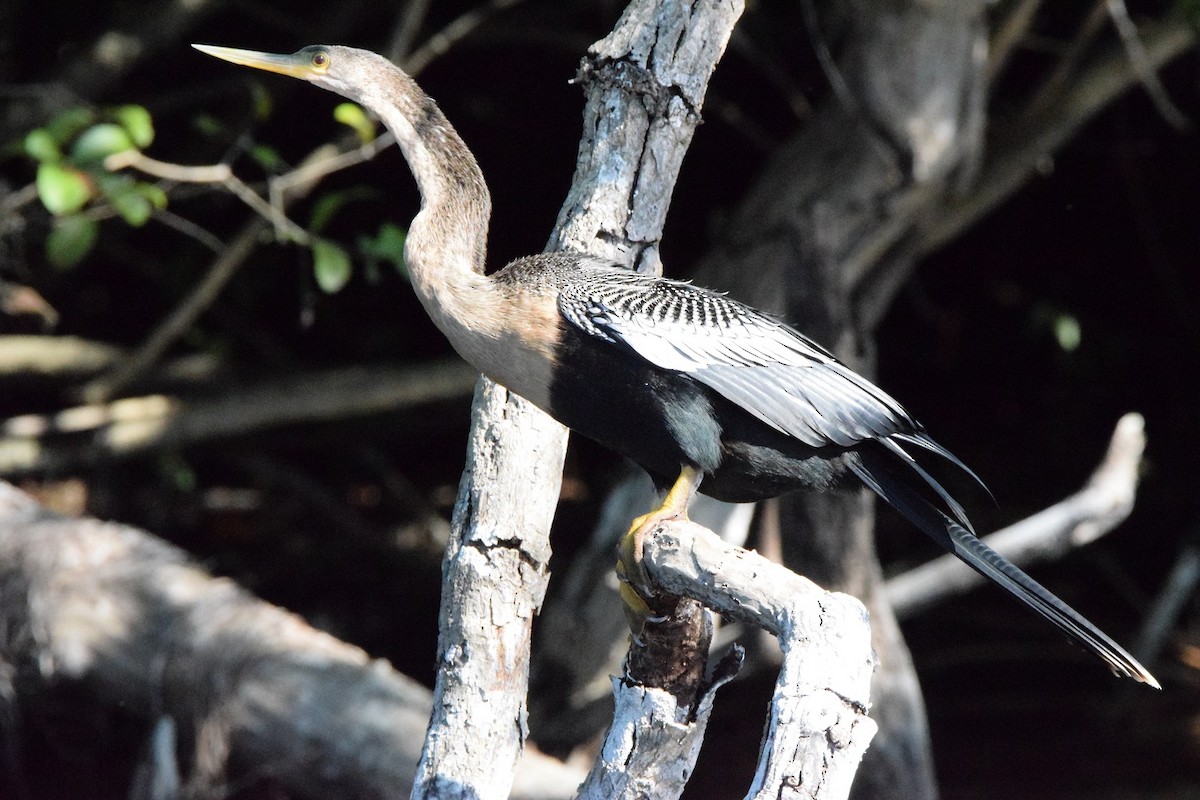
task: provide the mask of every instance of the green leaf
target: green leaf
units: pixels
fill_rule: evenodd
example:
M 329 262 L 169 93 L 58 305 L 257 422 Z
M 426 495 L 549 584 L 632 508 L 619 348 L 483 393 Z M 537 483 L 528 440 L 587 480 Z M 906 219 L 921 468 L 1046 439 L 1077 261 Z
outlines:
M 364 144 L 371 142 L 375 137 L 375 124 L 367 115 L 361 106 L 354 103 L 345 102 L 337 105 L 333 113 L 335 120 L 353 129 Z
M 368 262 L 387 261 L 403 276 L 408 279 L 407 269 L 404 257 L 404 250 L 406 239 L 406 231 L 393 223 L 383 223 L 380 227 L 378 232 L 374 238 L 364 236 L 359 239 L 359 247 Z
M 265 171 L 272 173 L 279 172 L 285 163 L 276 150 L 266 145 L 256 144 L 249 149 L 248 153 L 259 165 Z
M 1061 313 L 1055 318 L 1053 327 L 1055 337 L 1060 347 L 1064 352 L 1071 353 L 1078 349 L 1082 341 L 1082 331 L 1080 322 L 1076 317 L 1068 313 Z
M 44 161 L 38 166 L 36 184 L 39 196 L 43 204 L 52 214 L 61 215 L 73 213 L 81 209 L 92 196 L 93 188 L 86 175 L 79 170 Z
M 27 155 L 39 162 L 57 163 L 62 157 L 61 151 L 53 137 L 46 129 L 38 128 L 26 135 L 24 142 L 24 150 Z
M 46 255 L 49 262 L 56 267 L 64 269 L 75 266 L 91 251 L 98 234 L 98 225 L 96 221 L 82 215 L 74 214 L 61 218 L 48 235 L 45 244 Z
M 141 227 L 148 221 L 153 211 L 153 207 L 148 199 L 135 191 L 130 190 L 116 195 L 111 198 L 113 204 L 120 215 L 128 224 L 134 227 Z
M 92 110 L 81 106 L 77 106 L 64 110 L 51 119 L 45 127 L 58 145 L 64 145 L 95 120 L 96 115 Z
M 328 294 L 336 293 L 345 286 L 351 276 L 352 267 L 349 255 L 342 247 L 328 240 L 316 239 L 312 245 L 314 260 L 314 275 L 317 283 L 321 290 Z
M 324 194 L 319 198 L 315 204 L 310 218 L 309 229 L 315 233 L 319 233 L 324 230 L 335 215 L 351 198 L 347 192 L 338 191 Z
M 203 113 L 197 115 L 192 122 L 193 127 L 203 135 L 215 138 L 224 135 L 226 130 L 225 124 L 218 118 L 212 115 Z
M 262 84 L 255 81 L 250 84 L 255 119 L 264 120 L 270 116 L 273 106 L 272 96 L 265 88 Z
M 75 142 L 72 148 L 72 157 L 78 163 L 85 164 L 99 162 L 109 155 L 134 148 L 134 144 L 128 133 L 121 127 L 112 123 L 101 123 L 88 128 Z
M 129 174 L 97 173 L 96 178 L 100 191 L 122 218 L 131 226 L 141 227 L 148 221 L 155 207 L 165 207 L 166 198 L 161 189 L 149 184 L 137 182 Z
M 148 201 L 155 210 L 162 210 L 166 208 L 168 203 L 168 198 L 166 192 L 156 185 L 142 182 L 139 182 L 132 188 Z
M 139 105 L 123 105 L 111 111 L 112 116 L 127 133 L 135 146 L 140 149 L 144 149 L 152 143 L 154 136 L 154 130 L 151 116 L 147 109 Z
M 197 475 L 195 471 L 188 461 L 176 452 L 165 454 L 159 458 L 157 466 L 161 476 L 166 482 L 180 492 L 187 493 L 195 492 L 199 483 Z

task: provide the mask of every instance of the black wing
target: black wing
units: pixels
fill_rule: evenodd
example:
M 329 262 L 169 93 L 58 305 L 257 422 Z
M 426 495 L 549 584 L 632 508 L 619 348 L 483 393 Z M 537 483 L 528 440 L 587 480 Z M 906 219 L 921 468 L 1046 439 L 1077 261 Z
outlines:
M 622 345 L 661 368 L 687 373 L 767 424 L 814 447 L 833 445 L 848 447 L 867 439 L 920 431 L 920 427 L 895 400 L 836 360 L 829 352 L 790 327 L 746 305 L 689 284 L 644 276 L 619 269 L 581 269 L 581 279 L 562 290 L 558 304 L 565 319 L 585 332 Z
M 831 353 L 786 324 L 723 295 L 680 282 L 610 268 L 584 266 L 560 289 L 559 308 L 565 319 L 580 330 L 626 348 L 661 368 L 685 373 L 765 423 L 815 448 L 833 445 L 848 448 L 873 439 L 907 462 L 945 502 L 955 517 L 971 528 L 961 505 L 903 449 L 902 444 L 913 444 L 947 459 L 978 481 L 978 477 L 951 453 L 928 437 L 915 419 L 892 397 L 835 359 Z

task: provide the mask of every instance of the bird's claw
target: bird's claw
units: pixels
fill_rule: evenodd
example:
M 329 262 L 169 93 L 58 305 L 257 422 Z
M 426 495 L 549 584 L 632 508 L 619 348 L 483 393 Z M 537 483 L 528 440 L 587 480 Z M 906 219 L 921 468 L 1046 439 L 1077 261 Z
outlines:
M 645 537 L 655 526 L 666 518 L 653 512 L 636 518 L 619 544 L 616 571 L 620 584 L 619 590 L 623 601 L 624 611 L 635 641 L 640 643 L 640 634 L 647 624 L 657 624 L 669 620 L 669 615 L 657 613 L 652 605 L 656 593 L 643 562 L 643 543 Z

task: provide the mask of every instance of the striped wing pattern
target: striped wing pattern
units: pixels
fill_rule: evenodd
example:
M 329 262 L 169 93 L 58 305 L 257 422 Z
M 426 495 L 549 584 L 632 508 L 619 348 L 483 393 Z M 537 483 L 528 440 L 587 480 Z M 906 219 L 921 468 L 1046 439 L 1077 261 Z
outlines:
M 883 447 L 859 448 L 846 465 L 868 486 L 941 545 L 1059 628 L 1064 634 L 1101 658 L 1115 672 L 1158 687 L 1154 677 L 1117 643 L 974 535 L 963 508 L 903 447 L 912 446 L 943 456 L 980 481 L 963 463 L 926 435 L 921 427 L 894 399 L 838 362 L 830 353 L 781 322 L 718 294 L 685 284 L 611 269 L 583 267 L 560 293 L 559 308 L 565 320 L 587 333 L 626 348 L 658 367 L 685 373 L 769 425 L 813 447 L 835 445 L 847 448 L 871 439 Z M 917 489 L 923 483 L 943 500 L 953 519 L 927 501 Z
M 559 297 L 559 308 L 565 319 L 585 332 L 626 347 L 660 368 L 686 373 L 763 422 L 813 447 L 833 445 L 848 447 L 865 440 L 919 432 L 921 427 L 893 398 L 837 361 L 829 352 L 780 321 L 722 295 L 681 282 L 649 277 L 617 269 L 584 268 Z

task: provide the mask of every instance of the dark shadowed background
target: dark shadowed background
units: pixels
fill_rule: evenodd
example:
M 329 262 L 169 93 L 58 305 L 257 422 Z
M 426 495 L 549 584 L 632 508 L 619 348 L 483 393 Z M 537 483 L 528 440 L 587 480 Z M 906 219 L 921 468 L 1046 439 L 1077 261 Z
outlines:
M 1097 115 L 1018 192 L 919 266 L 877 332 L 878 381 L 987 482 L 997 502 L 974 496 L 967 507 L 982 532 L 1024 517 L 1078 489 L 1100 458 L 1116 420 L 1128 410 L 1144 414 L 1150 446 L 1133 517 L 1109 537 L 1033 574 L 1119 640 L 1130 643 L 1180 550 L 1200 532 L 1196 367 L 1200 365 L 1200 63 L 1190 51 L 1161 70 L 1161 84 L 1192 125 L 1175 128 L 1137 86 Z M 105 458 L 6 476 L 54 507 L 137 524 L 184 547 L 212 568 L 427 683 L 432 679 L 439 574 L 429 515 L 447 517 L 464 457 L 470 390 L 452 400 L 310 424 L 275 425 L 128 458 Z M 102 0 L 89 6 L 9 0 L 0 17 L 0 204 L 34 181 L 36 166 L 21 150 L 26 135 L 71 108 L 138 104 L 149 110 L 156 134 L 146 153 L 168 163 L 196 165 L 231 159 L 237 176 L 254 186 L 350 130 L 332 117 L 337 98 L 288 79 L 233 68 L 191 50 L 190 41 L 285 52 L 310 43 L 342 43 L 383 51 L 394 37 L 402 3 L 253 0 L 193 4 Z M 1149 666 L 1165 685 L 1162 694 L 1117 683 L 998 593 L 984 589 L 904 623 L 928 703 L 939 778 L 944 798 L 1190 797 L 1200 794 L 1200 641 L 1192 599 L 1160 661 Z M 264 239 L 216 300 L 161 361 L 199 355 L 207 366 L 199 378 L 146 377 L 144 385 L 203 398 L 321 368 L 388 362 L 418 365 L 452 356 L 389 259 L 366 259 L 363 241 L 388 223 L 404 228 L 416 210 L 417 190 L 393 147 L 369 163 L 335 174 L 288 211 L 293 220 L 342 245 L 354 260 L 349 282 L 334 294 L 321 291 L 309 249 Z M 418 75 L 478 157 L 494 196 L 491 266 L 543 248 L 573 175 L 582 95 L 570 82 L 585 48 L 612 28 L 622 4 L 587 0 L 527 0 L 491 15 Z M 194 184 L 168 190 L 172 225 L 158 218 L 136 227 L 116 217 L 101 219 L 93 248 L 74 265 L 52 266 L 43 251 L 54 220 L 37 201 L 6 209 L 0 221 L 0 283 L 37 293 L 48 308 L 6 302 L 0 333 L 71 336 L 131 349 L 143 342 L 211 268 L 215 253 L 181 219 L 227 244 L 254 214 L 221 188 Z M 662 249 L 668 275 L 686 277 L 770 155 L 830 95 L 798 3 L 752 2 L 712 83 L 704 116 L 677 187 Z M 141 723 L 59 699 L 26 715 L 20 730 L 31 797 L 122 797 Z M 1052 75 L 1088 12 L 1071 4 L 1045 4 L 990 94 L 989 116 L 1008 120 Z M 737 764 L 752 765 L 768 688 L 750 680 L 727 688 L 689 797 L 720 797 Z M 559 514 L 556 559 L 569 559 L 621 467 L 615 457 L 587 442 L 573 441 Z M 83 380 L 0 375 L 0 417 L 52 412 L 76 404 Z M 879 545 L 889 571 L 933 556 L 933 548 L 891 515 L 881 514 Z M 415 37 L 415 48 L 478 3 L 436 0 Z M 1169 19 L 1190 4 L 1138 2 L 1128 8 L 1137 22 Z M 991 11 L 1001 20 L 1018 4 L 1000 2 Z M 1107 26 L 1095 41 L 1117 41 Z

